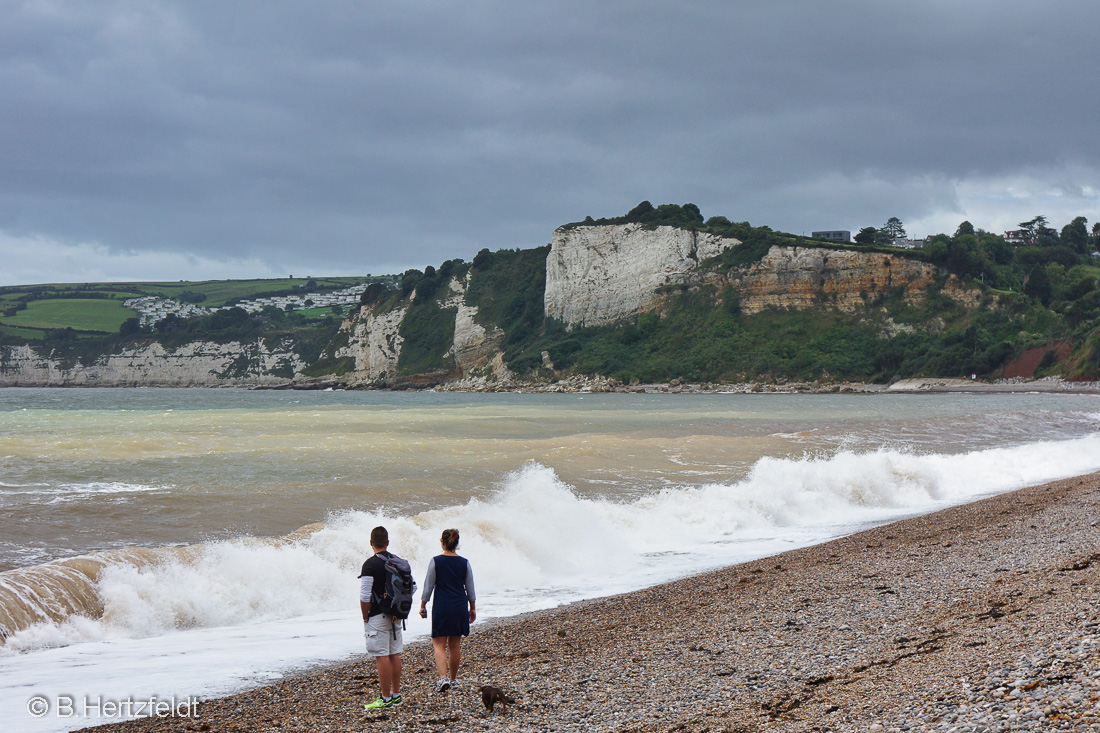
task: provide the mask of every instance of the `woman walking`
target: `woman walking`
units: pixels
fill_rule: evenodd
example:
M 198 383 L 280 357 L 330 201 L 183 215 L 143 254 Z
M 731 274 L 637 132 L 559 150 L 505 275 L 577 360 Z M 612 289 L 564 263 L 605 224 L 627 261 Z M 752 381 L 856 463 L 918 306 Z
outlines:
M 443 553 L 434 557 L 429 563 L 423 591 L 420 612 L 421 617 L 427 617 L 426 605 L 435 590 L 435 600 L 432 606 L 432 638 L 435 662 L 440 679 L 436 687 L 436 692 L 444 692 L 457 683 L 457 673 L 461 659 L 461 637 L 469 635 L 470 624 L 476 619 L 474 581 L 470 562 L 458 555 L 459 531 L 455 529 L 447 529 L 442 532 L 441 543 Z

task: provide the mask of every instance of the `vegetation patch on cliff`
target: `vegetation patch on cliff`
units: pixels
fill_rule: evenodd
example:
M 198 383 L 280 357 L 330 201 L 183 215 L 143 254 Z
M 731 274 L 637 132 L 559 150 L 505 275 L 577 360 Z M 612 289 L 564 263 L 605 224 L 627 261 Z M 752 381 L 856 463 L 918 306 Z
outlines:
M 443 308 L 438 302 L 415 303 L 408 310 L 399 328 L 399 333 L 404 340 L 398 360 L 398 372 L 402 375 L 412 375 L 443 370 L 450 371 L 456 368 L 452 352 L 457 308 Z
M 998 368 L 1015 350 L 1013 342 L 1021 330 L 1034 322 L 1034 314 L 1013 315 L 1002 311 L 967 310 L 945 297 L 932 297 L 919 309 L 897 297 L 887 298 L 877 309 L 861 315 L 845 314 L 833 309 L 771 310 L 751 315 L 739 313 L 736 294 L 707 285 L 675 295 L 661 313 L 642 313 L 631 324 L 566 331 L 560 324 L 549 323 L 539 345 L 545 348 L 557 369 L 614 377 L 623 381 L 657 382 L 675 378 L 700 382 L 718 382 L 765 378 L 809 380 L 824 377 L 881 381 L 909 375 L 962 376 L 977 372 L 986 376 Z M 888 318 L 898 323 L 915 324 L 917 328 L 890 336 L 884 326 Z M 932 331 L 924 326 L 937 318 L 944 328 Z
M 505 362 L 515 371 L 526 372 L 537 368 L 541 363 L 541 349 L 537 347 L 544 322 L 544 307 L 546 259 L 550 249 L 549 245 L 528 250 L 508 249 L 491 252 L 487 249 L 481 250 L 472 262 L 472 275 L 465 296 L 465 304 L 479 308 L 475 320 L 483 326 L 500 328 L 504 333 L 503 345 Z

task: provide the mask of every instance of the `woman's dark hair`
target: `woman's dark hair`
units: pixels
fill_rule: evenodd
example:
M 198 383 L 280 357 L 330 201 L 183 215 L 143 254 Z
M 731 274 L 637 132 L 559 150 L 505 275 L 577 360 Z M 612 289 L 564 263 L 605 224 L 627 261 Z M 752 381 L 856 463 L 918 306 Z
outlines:
M 389 543 L 388 537 L 388 533 L 385 527 L 380 526 L 373 529 L 371 533 L 370 542 L 371 546 L 378 549 L 383 549 L 387 547 Z
M 459 543 L 459 531 L 456 529 L 445 529 L 442 534 L 441 540 L 447 550 L 452 552 L 456 551 Z

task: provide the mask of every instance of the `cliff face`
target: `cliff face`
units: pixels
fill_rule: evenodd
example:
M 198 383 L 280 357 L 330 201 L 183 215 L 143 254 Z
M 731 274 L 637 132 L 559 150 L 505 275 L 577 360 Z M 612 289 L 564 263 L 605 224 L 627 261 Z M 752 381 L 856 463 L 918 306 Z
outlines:
M 388 309 L 372 306 L 364 306 L 346 320 L 341 329 L 349 334 L 348 344 L 335 352 L 337 357 L 352 356 L 355 360 L 355 371 L 347 376 L 350 383 L 362 385 L 392 386 L 401 382 L 400 361 L 404 339 L 399 331 L 415 296 L 414 291 L 401 305 Z M 447 285 L 449 293 L 440 300 L 440 309 L 455 311 L 453 344 L 444 356 L 445 363 L 453 365 L 452 378 L 464 378 L 476 372 L 485 372 L 503 377 L 508 374 L 501 358 L 502 331 L 493 325 L 485 326 L 477 322 L 478 307 L 463 303 L 468 280 L 451 279 Z
M 873 305 L 883 296 L 899 294 L 910 302 L 919 303 L 944 275 L 933 265 L 899 255 L 812 247 L 772 246 L 761 260 L 722 273 L 707 260 L 742 245 L 739 241 L 665 226 L 649 230 L 637 224 L 580 227 L 556 230 L 545 263 L 544 315 L 572 327 L 603 325 L 630 319 L 640 313 L 674 307 L 677 286 L 691 288 L 705 283 L 736 289 L 742 313 L 750 315 L 769 309 L 834 309 L 850 314 Z M 506 382 L 515 378 L 503 361 L 504 330 L 478 317 L 478 308 L 463 302 L 473 278 L 486 276 L 473 268 L 464 277 L 450 280 L 435 302 L 439 309 L 453 315 L 454 337 L 443 357 L 444 367 L 429 374 L 414 374 L 400 361 L 405 345 L 401 328 L 416 295 L 382 306 L 364 307 L 343 326 L 351 339 L 338 355 L 355 356 L 356 372 L 348 377 L 353 384 L 383 386 L 419 386 L 447 381 L 469 386 Z M 943 293 L 970 308 L 980 303 L 981 291 L 963 286 L 952 275 L 941 288 Z M 525 282 L 513 285 L 515 291 L 530 286 Z M 541 365 L 552 369 L 545 354 Z
M 475 320 L 479 309 L 475 306 L 469 306 L 459 302 L 455 321 L 454 354 L 457 368 L 464 374 L 483 369 L 499 356 L 503 332 L 496 326 L 484 327 Z
M 665 285 L 692 285 L 700 262 L 740 243 L 736 240 L 665 226 L 648 231 L 639 224 L 612 225 L 555 230 L 546 264 L 545 314 L 570 326 L 590 326 L 606 324 L 654 307 L 659 299 L 658 289 Z
M 921 301 L 939 271 L 934 265 L 897 255 L 834 249 L 773 246 L 760 261 L 721 277 L 705 270 L 699 263 L 741 242 L 669 227 L 647 230 L 636 224 L 614 226 L 584 227 L 556 231 L 546 265 L 545 314 L 572 326 L 604 325 L 660 307 L 663 285 L 694 285 L 704 281 L 737 287 L 743 312 L 753 314 L 768 308 L 795 309 L 832 307 L 848 313 L 866 306 L 871 300 L 891 289 L 901 287 L 907 300 Z M 965 305 L 975 305 L 980 297 L 978 291 L 962 287 L 954 277 L 949 279 L 943 292 Z
M 242 386 L 276 386 L 289 383 L 305 365 L 296 353 L 284 348 L 269 349 L 262 340 L 251 343 L 232 342 L 224 344 L 202 341 L 186 344 L 174 350 L 155 343 L 101 357 L 87 365 L 49 354 L 43 354 L 30 346 L 0 348 L 0 386 L 101 386 L 120 387 L 143 386 L 185 387 Z
M 751 314 L 770 308 L 801 309 L 819 307 L 834 307 L 846 313 L 866 306 L 869 301 L 893 288 L 901 288 L 906 299 L 916 303 L 923 299 L 939 272 L 934 265 L 895 255 L 841 250 L 773 246 L 761 261 L 741 272 L 731 274 L 724 282 L 735 286 L 739 292 L 742 311 Z M 953 275 L 944 286 L 944 293 L 967 306 L 976 305 L 981 296 L 978 291 L 962 287 Z
M 354 379 L 358 381 L 374 381 L 396 374 L 398 360 L 403 340 L 398 331 L 408 307 L 376 313 L 374 308 L 363 306 L 341 325 L 341 330 L 349 332 L 348 344 L 335 352 L 337 357 L 352 356 L 355 361 Z

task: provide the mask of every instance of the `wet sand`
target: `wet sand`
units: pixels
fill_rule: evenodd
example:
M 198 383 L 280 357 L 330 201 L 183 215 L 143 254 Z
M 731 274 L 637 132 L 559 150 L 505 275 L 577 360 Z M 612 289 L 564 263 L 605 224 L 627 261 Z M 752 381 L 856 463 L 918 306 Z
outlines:
M 362 706 L 378 694 L 373 663 L 363 659 L 318 668 L 257 689 L 201 703 L 197 718 L 132 721 L 93 729 L 99 731 L 411 731 L 450 730 L 583 731 L 936 731 L 1100 730 L 1100 473 L 1030 488 L 884 526 L 819 545 L 639 591 L 510 619 L 478 624 L 464 644 L 460 687 L 443 695 L 432 692 L 436 678 L 428 643 L 410 645 L 404 655 L 403 705 L 371 715 Z M 505 714 L 485 712 L 477 686 L 498 685 L 515 698 Z

